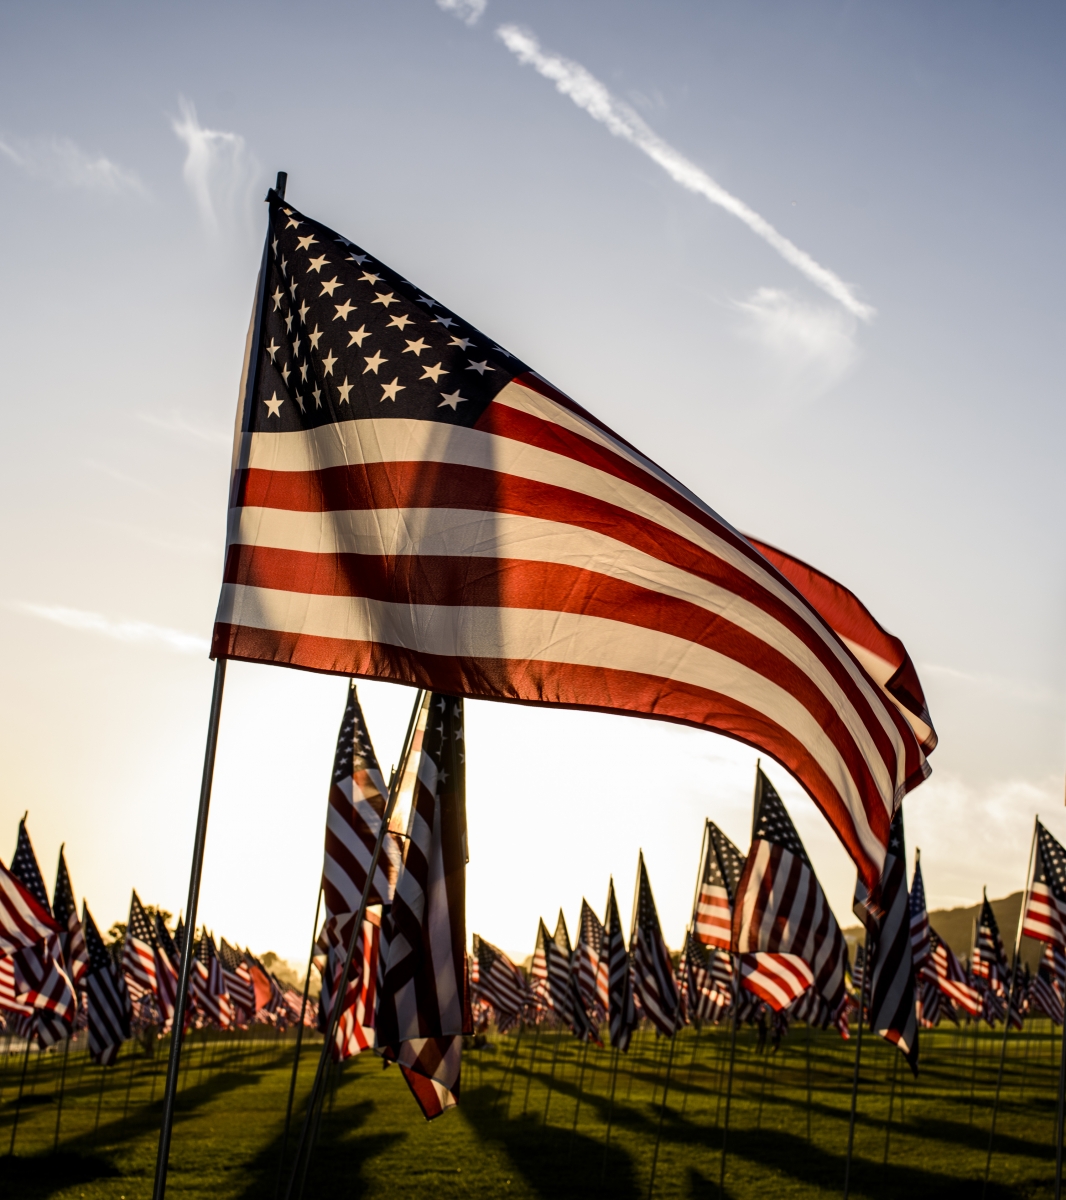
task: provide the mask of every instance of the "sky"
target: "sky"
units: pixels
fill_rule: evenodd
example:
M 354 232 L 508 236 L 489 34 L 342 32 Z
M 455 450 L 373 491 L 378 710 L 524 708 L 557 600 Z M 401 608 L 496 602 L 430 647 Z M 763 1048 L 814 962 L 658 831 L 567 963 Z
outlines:
M 233 416 L 265 222 L 264 192 L 285 169 L 292 203 L 351 238 L 508 347 L 691 488 L 735 526 L 811 562 L 854 590 L 917 662 L 940 738 L 930 779 L 905 802 L 908 854 L 919 846 L 930 907 L 966 904 L 1022 888 L 1035 813 L 1064 841 L 1064 359 L 1064 12 L 1052 3 L 707 3 L 491 0 L 156 5 L 41 3 L 0 9 L 0 342 L 5 370 L 0 468 L 0 854 L 9 862 L 23 812 L 50 889 L 63 842 L 74 886 L 103 928 L 126 915 L 130 891 L 175 913 L 184 906 L 213 670 L 206 653 L 221 576 Z M 625 922 L 642 847 L 668 943 L 679 946 L 690 910 L 705 817 L 747 849 L 756 754 L 719 736 L 648 720 L 468 703 L 468 927 L 521 959 L 561 905 L 573 932 L 584 895 L 600 914 L 613 873 Z M 199 914 L 219 936 L 300 962 L 307 953 L 322 855 L 326 795 L 346 681 L 264 666 L 231 664 L 226 686 Z M 855 870 L 826 822 L 781 767 L 767 763 L 842 924 L 849 924 Z M 413 690 L 369 681 L 359 691 L 382 765 L 397 758 Z

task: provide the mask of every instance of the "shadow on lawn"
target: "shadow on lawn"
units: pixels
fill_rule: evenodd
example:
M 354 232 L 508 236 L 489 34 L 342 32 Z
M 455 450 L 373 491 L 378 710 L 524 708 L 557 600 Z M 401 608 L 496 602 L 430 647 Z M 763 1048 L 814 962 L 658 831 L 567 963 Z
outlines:
M 6 1155 L 0 1156 L 0 1178 L 3 1182 L 3 1194 L 23 1200 L 43 1200 L 67 1188 L 117 1177 L 121 1174 L 111 1162 L 100 1156 L 67 1151 L 62 1151 L 54 1155 L 36 1155 L 25 1157 Z

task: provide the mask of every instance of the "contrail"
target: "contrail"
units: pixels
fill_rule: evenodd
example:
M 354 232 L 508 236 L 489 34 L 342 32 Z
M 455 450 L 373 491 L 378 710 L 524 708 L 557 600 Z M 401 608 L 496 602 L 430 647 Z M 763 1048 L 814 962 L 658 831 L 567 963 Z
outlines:
M 734 215 L 771 246 L 788 262 L 855 316 L 868 323 L 877 310 L 858 299 L 850 286 L 779 232 L 764 218 L 723 188 L 705 172 L 658 136 L 633 109 L 613 96 L 603 84 L 578 63 L 543 51 L 534 35 L 515 25 L 503 25 L 497 31 L 497 35 L 522 64 L 532 65 L 541 75 L 555 83 L 557 89 L 607 127 L 611 133 L 632 143 L 660 166 L 673 179 L 687 189 L 700 195 Z
M 60 606 L 15 602 L 11 607 L 72 629 L 96 633 L 122 642 L 157 644 L 182 654 L 206 654 L 210 648 L 208 639 L 177 630 L 139 621 L 116 621 L 97 613 Z

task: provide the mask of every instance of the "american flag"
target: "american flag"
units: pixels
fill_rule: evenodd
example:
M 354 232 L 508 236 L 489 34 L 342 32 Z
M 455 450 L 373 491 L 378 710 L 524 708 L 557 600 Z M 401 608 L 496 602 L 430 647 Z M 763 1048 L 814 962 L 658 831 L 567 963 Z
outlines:
M 233 1021 L 233 1007 L 226 990 L 224 978 L 213 937 L 204 928 L 199 942 L 195 948 L 190 990 L 205 1017 L 221 1028 L 229 1028 Z
M 41 944 L 58 931 L 58 925 L 49 912 L 47 904 L 42 905 L 22 883 L 0 862 L 0 956 L 13 955 L 24 949 Z
M 164 1032 L 172 1029 L 176 1007 L 179 972 L 179 951 L 167 928 L 162 916 L 157 911 L 154 921 L 157 998 L 163 1022 Z
M 627 1051 L 632 1033 L 637 1023 L 634 1004 L 630 961 L 627 952 L 612 877 L 610 881 L 605 913 L 604 937 L 602 954 L 607 963 L 608 973 L 608 1016 L 611 1045 L 623 1052 Z
M 226 990 L 232 1002 L 240 1011 L 241 1020 L 248 1022 L 256 1010 L 254 986 L 249 969 L 244 960 L 244 956 L 223 938 L 220 942 L 218 950 Z
M 814 977 L 810 967 L 802 957 L 791 953 L 761 951 L 741 954 L 739 958 L 741 983 L 743 988 L 768 1004 L 775 1013 L 783 1011 L 813 985 Z
M 742 954 L 765 953 L 796 955 L 807 963 L 813 975 L 813 986 L 827 1002 L 834 1020 L 839 1023 L 845 1004 L 846 943 L 797 833 L 778 794 L 761 769 L 757 767 L 754 834 L 735 900 L 733 918 L 734 950 Z
M 155 940 L 153 925 L 134 890 L 132 894 L 129 916 L 122 951 L 122 968 L 131 999 L 135 1002 L 145 995 L 156 995 L 158 990 L 156 964 Z
M 981 993 L 968 982 L 966 974 L 957 957 L 948 945 L 939 937 L 934 929 L 930 925 L 930 942 L 932 950 L 932 960 L 938 986 L 953 1004 L 957 1004 L 973 1017 L 981 1015 L 983 1003 Z
M 607 1011 L 608 974 L 606 961 L 602 956 L 604 928 L 588 902 L 583 897 L 578 941 L 574 952 L 575 969 L 580 996 L 586 1011 L 597 1027 L 604 1019 Z
M 375 1042 L 374 1028 L 381 964 L 382 946 L 382 906 L 367 907 L 362 928 L 358 936 L 342 1009 L 338 1021 L 331 1050 L 334 1061 L 343 1061 L 373 1047 Z M 327 1030 L 334 996 L 339 984 L 347 947 L 330 947 L 322 966 L 323 973 L 319 1013 L 319 1022 L 323 1032 Z
M 18 998 L 16 986 L 14 967 L 14 961 L 11 957 L 3 956 L 0 960 L 0 1010 L 32 1018 L 36 1011 L 32 1005 L 22 1003 Z
M 259 960 L 246 951 L 245 956 L 254 986 L 256 1012 L 276 1013 L 283 1000 L 283 991 L 270 973 Z
M 462 699 L 430 691 L 424 698 L 425 734 L 418 757 L 407 839 L 390 915 L 389 942 L 376 1022 L 378 1042 L 399 1064 L 408 1085 L 428 1120 L 458 1103 L 462 1036 L 473 1031 L 466 967 L 465 892 L 466 845 L 465 766 Z
M 872 886 L 881 872 L 891 816 L 903 796 L 929 774 L 925 757 L 907 721 L 809 602 L 748 541 L 690 491 L 508 352 L 353 243 L 294 209 L 271 191 L 268 238 L 237 423 L 225 569 L 211 655 L 406 682 L 452 694 L 652 716 L 721 732 L 759 748 L 790 770 L 813 797 Z
M 712 973 L 714 963 L 721 957 L 728 959 L 727 953 L 706 946 L 690 930 L 686 935 L 685 948 L 681 963 L 683 974 L 683 1000 L 690 1020 L 706 1021 L 717 1019 L 723 1008 L 731 1003 L 732 970 L 729 974 L 730 987 L 724 989 Z
M 732 905 L 744 866 L 745 858 L 713 821 L 707 820 L 705 827 L 704 852 L 700 870 L 693 928 L 697 939 L 704 944 L 728 951 L 732 944 Z
M 88 968 L 88 956 L 83 932 L 65 859 L 63 846 L 59 853 L 56 881 L 53 894 L 52 914 L 60 929 L 59 937 L 62 959 L 68 975 L 75 987 L 79 985 Z
M 94 1062 L 106 1066 L 113 1064 L 118 1055 L 121 1044 L 130 1037 L 132 1008 L 122 975 L 116 967 L 101 938 L 91 914 L 83 900 L 82 922 L 89 960 L 89 968 L 85 978 L 88 1020 L 89 1050 Z
M 910 937 L 915 978 L 919 980 L 936 981 L 936 973 L 932 958 L 933 953 L 922 872 L 920 866 L 920 850 L 917 850 L 909 901 Z
M 973 956 L 973 977 L 986 981 L 989 990 L 999 993 L 1009 982 L 1010 970 L 996 918 L 985 890 L 981 911 L 977 922 Z
M 856 890 L 855 912 L 866 927 L 869 947 L 869 981 L 866 992 L 869 1027 L 881 1037 L 899 1047 L 916 1076 L 918 1059 L 918 1034 L 915 1001 L 915 976 L 912 956 L 909 899 L 906 884 L 906 863 L 902 807 L 893 820 L 885 872 L 873 894 L 868 893 L 860 878 Z
M 522 1012 L 529 998 L 528 986 L 524 975 L 505 953 L 475 934 L 473 939 L 474 957 L 478 966 L 478 986 L 481 996 L 489 1002 L 500 1016 L 517 1018 Z
M 749 537 L 749 541 L 790 581 L 841 639 L 887 696 L 899 708 L 927 755 L 935 749 L 937 740 L 922 687 L 913 663 L 901 640 L 887 632 L 852 592 L 822 572 L 774 547 Z
M 672 1036 L 681 1026 L 680 1000 L 669 952 L 663 937 L 642 851 L 639 855 L 635 897 L 630 939 L 634 990 L 639 997 L 644 1013 L 662 1036 Z
M 1037 825 L 1037 843 L 1033 879 L 1023 917 L 1023 933 L 1029 937 L 1066 946 L 1066 850 L 1038 820 Z
M 596 1040 L 592 1019 L 587 1011 L 580 992 L 573 952 L 563 912 L 560 907 L 555 931 L 548 946 L 548 961 L 549 990 L 556 1013 L 567 1024 L 577 1038 Z
M 349 923 L 359 908 L 376 839 L 385 810 L 387 788 L 371 742 L 353 681 L 350 685 L 338 738 L 328 803 L 323 878 L 323 893 L 326 909 L 326 934 L 332 946 L 347 948 Z M 401 855 L 400 839 L 390 832 L 385 839 L 367 904 L 390 904 Z
M 1063 995 L 1054 970 L 1054 959 L 1048 956 L 1049 944 L 1037 968 L 1037 974 L 1031 983 L 1029 995 L 1032 1009 L 1042 1013 L 1051 1019 L 1057 1025 L 1063 1025 Z
M 23 819 L 19 825 L 17 846 L 10 872 L 33 898 L 39 908 L 53 920 L 53 929 L 45 941 L 19 949 L 13 956 L 16 993 L 20 1001 L 35 1007 L 38 1038 L 43 1045 L 49 1045 L 70 1036 L 77 1014 L 77 996 L 74 986 L 65 970 L 57 924 L 52 917 L 46 889 Z

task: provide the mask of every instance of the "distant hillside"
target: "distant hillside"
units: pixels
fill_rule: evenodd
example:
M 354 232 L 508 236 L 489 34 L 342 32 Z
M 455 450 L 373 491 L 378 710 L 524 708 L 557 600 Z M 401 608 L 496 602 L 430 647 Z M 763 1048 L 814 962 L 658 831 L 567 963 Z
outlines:
M 973 925 L 980 912 L 981 903 L 972 906 L 930 911 L 930 924 L 961 959 L 969 958 L 972 944 Z M 1017 892 L 1004 898 L 991 900 L 992 906 L 1009 959 L 1012 954 L 1021 907 L 1023 892 Z M 1022 938 L 1022 961 L 1035 971 L 1043 945 L 1029 938 Z M 843 930 L 852 958 L 856 947 L 862 940 L 863 930 L 857 925 Z

